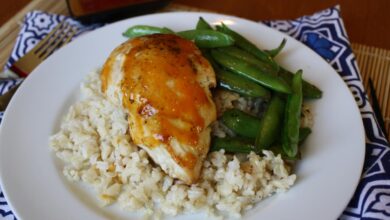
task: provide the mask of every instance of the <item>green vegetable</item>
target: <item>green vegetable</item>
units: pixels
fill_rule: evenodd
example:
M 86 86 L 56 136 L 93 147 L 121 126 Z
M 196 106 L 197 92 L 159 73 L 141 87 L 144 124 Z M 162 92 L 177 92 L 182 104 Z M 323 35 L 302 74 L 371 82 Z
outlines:
M 275 144 L 271 146 L 271 147 L 266 150 L 268 150 L 272 151 L 274 154 L 275 155 L 279 155 L 279 154 L 281 155 L 283 159 L 287 160 L 294 161 L 301 159 L 301 154 L 299 150 L 298 152 L 294 157 L 290 157 L 283 151 L 282 147 L 279 142 L 278 144 Z
M 201 17 L 200 16 L 196 26 L 196 30 L 212 30 L 213 28 Z
M 285 38 L 284 38 L 278 47 L 274 49 L 270 50 L 266 50 L 266 54 L 267 53 L 272 57 L 274 57 L 278 55 L 282 50 L 284 48 L 287 41 Z
M 221 149 L 223 149 L 228 153 L 249 153 L 252 151 L 258 154 L 262 151 L 262 150 L 255 146 L 253 139 L 246 138 L 240 137 L 224 137 L 226 138 L 213 137 L 212 141 L 211 142 L 210 151 L 217 151 Z M 289 157 L 284 153 L 280 144 L 276 144 L 271 146 L 268 150 L 272 150 L 275 155 L 280 154 L 281 154 L 283 158 L 289 159 L 291 160 L 295 160 L 300 158 L 299 154 L 292 158 Z M 310 132 L 311 131 L 310 128 L 300 128 L 300 143 L 301 142 L 305 139 Z M 306 133 L 304 132 L 309 132 L 304 135 L 306 136 L 301 136 L 301 134 Z
M 228 35 L 212 30 L 189 30 L 185 31 L 177 32 L 177 35 L 189 40 L 194 40 L 196 45 L 199 47 L 204 48 L 213 48 L 220 47 L 229 46 L 234 44 L 234 39 Z
M 302 88 L 303 96 L 306 98 L 314 99 L 318 99 L 322 97 L 322 91 L 318 88 L 315 86 L 304 80 L 303 80 L 302 84 Z M 294 74 L 283 68 L 280 68 L 280 70 L 278 73 L 279 77 L 283 78 L 285 81 L 291 84 L 292 79 L 294 75 Z
M 270 64 L 260 60 L 256 57 L 250 53 L 243 50 L 239 48 L 234 46 L 219 48 L 219 51 L 227 54 L 242 60 L 259 68 L 262 72 L 270 74 L 277 75 L 277 73 Z
M 225 89 L 235 92 L 248 97 L 261 97 L 267 100 L 270 96 L 270 92 L 267 89 L 256 83 L 252 81 L 240 76 L 236 74 L 221 68 L 214 60 L 211 55 L 209 50 L 202 49 L 202 53 L 205 58 L 209 61 L 213 68 L 216 74 L 218 86 Z
M 220 67 L 215 61 L 211 55 L 210 49 L 204 48 L 199 49 L 201 50 L 202 54 L 209 62 L 212 66 L 215 72 L 220 69 L 221 69 Z
M 260 123 L 260 127 L 257 134 L 255 144 L 257 148 L 262 149 L 267 148 L 275 142 L 279 135 L 281 131 L 282 126 L 285 103 L 283 99 L 279 95 L 274 95 L 271 100 L 267 109 L 262 118 Z
M 224 53 L 217 50 L 212 50 L 211 52 L 212 56 L 216 61 L 218 63 L 226 68 L 251 80 L 264 86 L 276 91 L 284 93 L 290 93 L 291 89 L 289 85 L 282 79 L 276 76 L 271 75 L 263 72 L 255 66 L 243 61 L 242 60 Z
M 225 89 L 238 93 L 245 96 L 252 97 L 261 97 L 265 99 L 269 99 L 270 95 L 270 92 L 266 89 L 260 85 L 252 81 L 238 75 L 222 69 L 218 69 L 217 71 L 216 69 L 216 74 L 218 82 L 218 86 Z
M 308 127 L 301 127 L 299 130 L 299 144 L 302 144 L 311 133 L 312 132 L 310 128 Z
M 211 151 L 217 151 L 223 149 L 228 153 L 250 153 L 252 150 L 256 153 L 260 153 L 256 148 L 252 140 L 239 137 L 228 137 L 222 138 L 214 137 L 211 143 L 210 150 Z
M 244 112 L 237 109 L 230 109 L 226 111 L 225 111 L 222 116 L 221 118 L 223 123 L 229 128 L 235 132 L 235 133 L 244 137 L 252 138 L 256 137 L 257 134 L 260 128 L 260 119 L 254 116 L 248 114 Z
M 165 27 L 162 28 L 158 27 L 151 26 L 145 25 L 136 25 L 127 29 L 123 34 L 126 37 L 133 38 L 146 35 L 155 34 L 159 33 L 162 34 L 171 34 L 175 33 L 171 30 Z
M 279 68 L 279 66 L 272 58 L 269 54 L 264 51 L 259 49 L 259 48 L 244 37 L 236 32 L 227 27 L 225 24 L 220 25 L 222 26 L 217 26 L 217 30 L 221 32 L 229 35 L 234 38 L 235 42 L 235 46 L 236 45 L 246 51 L 254 55 L 259 59 L 265 62 L 270 64 L 273 68 L 275 72 L 278 72 Z
M 302 70 L 300 70 L 293 76 L 292 83 L 292 93 L 288 95 L 286 104 L 284 120 L 284 124 L 282 134 L 282 146 L 283 150 L 287 156 L 292 158 L 296 156 L 298 151 L 299 135 L 299 130 L 301 113 L 301 109 L 303 97 L 302 92 Z
M 296 156 L 292 157 L 287 156 L 285 152 L 284 152 L 280 143 L 276 143 L 272 145 L 268 150 L 270 150 L 276 155 L 280 154 L 284 159 L 292 160 L 296 160 L 301 159 L 301 154 L 299 148 L 297 153 Z M 307 137 L 308 137 L 311 132 L 311 129 L 307 127 L 303 127 L 299 129 L 299 144 L 302 144 Z

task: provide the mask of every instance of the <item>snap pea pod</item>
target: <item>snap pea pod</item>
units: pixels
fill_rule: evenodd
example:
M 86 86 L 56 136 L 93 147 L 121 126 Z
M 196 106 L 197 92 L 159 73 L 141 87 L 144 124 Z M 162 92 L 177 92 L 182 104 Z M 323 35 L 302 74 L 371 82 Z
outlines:
M 185 31 L 177 32 L 176 34 L 186 39 L 190 40 L 194 40 L 196 45 L 201 48 L 213 48 L 220 47 L 229 46 L 234 44 L 234 39 L 230 36 L 226 34 L 222 33 L 212 30 L 189 30 Z
M 300 160 L 301 158 L 301 154 L 299 150 L 298 150 L 297 154 L 293 157 L 288 156 L 283 150 L 279 142 L 278 144 L 277 144 L 272 145 L 270 148 L 266 149 L 271 151 L 276 155 L 280 154 L 282 158 L 286 160 L 293 161 Z
M 212 50 L 211 52 L 212 56 L 216 61 L 218 63 L 226 68 L 251 80 L 273 90 L 283 93 L 291 93 L 291 89 L 289 85 L 282 79 L 277 76 L 274 76 L 263 72 L 258 68 L 252 65 L 237 58 L 224 53 L 217 50 Z
M 274 49 L 270 50 L 266 50 L 264 51 L 270 55 L 270 56 L 274 58 L 276 56 L 280 53 L 285 46 L 285 45 L 287 41 L 285 38 L 284 38 L 278 47 Z
M 318 88 L 310 83 L 304 80 L 302 82 L 302 90 L 304 98 L 314 99 L 318 99 L 322 97 L 322 91 Z M 292 79 L 294 75 L 294 74 L 287 70 L 281 67 L 279 73 L 278 71 L 278 75 L 282 78 L 287 82 L 291 84 Z
M 256 148 L 254 144 L 253 145 L 253 140 L 243 138 L 239 137 L 226 137 L 224 138 L 214 137 L 211 142 L 210 151 L 217 151 L 223 149 L 228 153 L 251 153 L 249 152 L 253 151 L 256 153 L 260 153 Z
M 236 109 L 229 109 L 224 112 L 221 118 L 223 123 L 237 134 L 244 137 L 252 138 L 256 137 L 257 134 L 260 128 L 260 119 L 254 116 L 248 114 L 240 110 Z
M 261 119 L 259 129 L 256 138 L 255 143 L 256 147 L 260 149 L 267 148 L 275 142 L 279 135 L 281 130 L 283 119 L 285 104 L 284 100 L 278 95 L 274 95 L 270 101 L 269 105 L 266 111 Z
M 275 143 L 267 150 L 271 150 L 275 155 L 280 154 L 284 159 L 291 160 L 296 160 L 301 159 L 301 153 L 299 149 L 298 150 L 298 154 L 297 152 L 296 156 L 292 157 L 287 156 L 285 152 L 284 152 L 280 143 Z M 307 137 L 308 137 L 311 132 L 311 129 L 307 127 L 301 127 L 299 130 L 299 144 L 302 144 Z
M 211 55 L 209 50 L 202 49 L 202 54 L 210 63 L 212 65 L 217 77 L 217 85 L 222 88 L 235 92 L 248 97 L 261 97 L 265 99 L 269 99 L 270 95 L 270 91 L 258 84 L 254 82 L 243 77 L 241 77 L 236 74 L 221 68 L 214 60 Z
M 251 139 L 240 137 L 224 137 L 226 138 L 213 137 L 210 147 L 210 151 L 217 151 L 223 149 L 228 153 L 249 153 L 252 151 L 258 154 L 261 152 L 261 149 L 257 148 L 254 143 L 253 139 Z M 300 158 L 300 154 L 297 154 L 297 156 L 293 158 L 289 158 L 283 151 L 280 145 L 276 144 L 271 146 L 268 150 L 269 150 L 273 151 L 275 155 L 280 154 L 286 159 L 295 160 Z M 299 129 L 302 130 L 311 131 L 310 128 L 303 128 Z M 306 138 L 300 136 L 300 141 L 302 141 L 302 138 Z
M 217 71 L 216 69 L 216 74 L 219 87 L 235 92 L 248 97 L 261 97 L 265 99 L 269 99 L 270 95 L 270 91 L 258 84 L 252 81 L 242 77 L 236 74 L 223 69 L 218 69 Z
M 295 157 L 298 151 L 299 135 L 299 131 L 301 112 L 302 101 L 303 97 L 302 92 L 302 70 L 300 70 L 293 76 L 292 83 L 292 93 L 288 95 L 286 104 L 283 129 L 282 136 L 282 148 L 288 157 Z
M 165 27 L 162 28 L 158 27 L 151 26 L 145 25 L 136 25 L 127 29 L 123 34 L 126 37 L 132 38 L 147 35 L 160 33 L 161 34 L 173 34 L 175 33 L 171 30 Z
M 302 144 L 311 133 L 312 132 L 310 128 L 308 127 L 303 127 L 299 128 L 299 144 Z
M 196 27 L 196 30 L 213 30 L 213 29 L 208 22 L 204 20 L 203 17 L 199 17 Z
M 254 55 L 261 60 L 268 63 L 274 68 L 275 72 L 279 71 L 279 66 L 272 58 L 269 54 L 264 51 L 259 49 L 258 47 L 241 35 L 227 27 L 226 25 L 222 23 L 222 25 L 218 26 L 216 26 L 217 30 L 221 32 L 229 35 L 234 38 L 235 42 L 235 46 L 236 45 L 246 51 Z
M 277 73 L 274 69 L 270 64 L 263 61 L 262 61 L 250 53 L 237 47 L 233 46 L 229 46 L 229 47 L 218 48 L 218 50 L 222 52 L 242 60 L 255 66 L 261 70 L 265 73 L 276 75 Z
M 211 54 L 210 49 L 204 48 L 199 49 L 201 50 L 202 54 L 209 62 L 212 66 L 215 72 L 216 71 L 221 68 L 216 62 L 213 58 Z
M 255 139 L 257 136 L 260 131 L 261 125 L 261 119 L 256 117 L 237 109 L 229 109 L 224 112 L 221 118 L 223 123 L 237 134 L 245 137 Z M 301 143 L 308 137 L 311 132 L 311 129 L 307 127 L 299 128 L 299 143 Z M 275 99 L 273 105 L 279 108 L 286 106 L 284 102 L 279 96 L 275 102 Z M 270 112 L 276 108 L 274 106 L 273 108 L 266 111 Z

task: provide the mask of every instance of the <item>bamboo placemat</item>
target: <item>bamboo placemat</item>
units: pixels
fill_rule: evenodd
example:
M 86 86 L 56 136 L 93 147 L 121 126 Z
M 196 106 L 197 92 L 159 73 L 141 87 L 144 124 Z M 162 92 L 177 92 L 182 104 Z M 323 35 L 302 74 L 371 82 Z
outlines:
M 368 90 L 368 79 L 371 78 L 374 83 L 374 85 L 381 109 L 385 122 L 385 128 L 388 135 L 388 139 L 390 139 L 390 57 L 390 50 L 387 50 L 359 44 L 355 43 L 352 43 L 352 48 L 354 52 L 361 71 L 364 86 L 367 92 Z M 0 28 L 0 33 L 0 59 L 0 67 L 4 66 L 10 54 L 19 31 L 19 25 L 26 13 L 33 10 L 41 10 L 47 12 L 66 15 L 69 14 L 66 7 L 66 3 L 64 0 L 58 1 L 34 0 Z M 205 10 L 177 4 L 170 4 L 161 11 L 203 11 Z
M 387 140 L 390 140 L 390 74 L 390 50 L 382 49 L 359 44 L 352 43 L 352 48 L 356 57 L 361 73 L 362 78 L 364 87 L 370 96 L 370 92 L 368 83 L 370 77 L 373 82 L 374 86 L 384 120 L 386 133 L 388 134 Z

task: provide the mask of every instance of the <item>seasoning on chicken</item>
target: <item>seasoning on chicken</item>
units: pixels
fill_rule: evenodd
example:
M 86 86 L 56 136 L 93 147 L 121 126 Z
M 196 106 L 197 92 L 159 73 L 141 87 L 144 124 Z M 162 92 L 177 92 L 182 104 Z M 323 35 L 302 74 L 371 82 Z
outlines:
M 101 76 L 103 92 L 114 102 L 119 104 L 125 108 L 128 114 L 128 119 L 130 127 L 130 134 L 135 144 L 146 150 L 152 159 L 167 173 L 172 177 L 177 178 L 188 184 L 194 183 L 198 179 L 203 162 L 209 149 L 210 141 L 210 125 L 216 118 L 216 109 L 212 99 L 210 88 L 216 85 L 215 74 L 211 66 L 194 43 L 177 36 L 169 34 L 156 34 L 132 39 L 122 44 L 113 51 L 104 65 Z

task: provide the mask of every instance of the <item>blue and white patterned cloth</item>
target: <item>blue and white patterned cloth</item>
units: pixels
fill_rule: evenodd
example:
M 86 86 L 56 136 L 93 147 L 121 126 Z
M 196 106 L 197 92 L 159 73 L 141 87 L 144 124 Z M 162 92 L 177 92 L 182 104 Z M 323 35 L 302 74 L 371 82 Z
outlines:
M 334 69 L 338 72 L 350 89 L 360 109 L 361 114 L 365 129 L 366 137 L 366 156 L 362 176 L 360 182 L 352 199 L 340 217 L 341 220 L 348 219 L 390 219 L 390 151 L 389 144 L 386 140 L 383 133 L 379 127 L 375 116 L 368 100 L 361 81 L 359 70 L 346 33 L 340 13 L 340 8 L 337 6 L 308 16 L 304 16 L 295 20 L 285 21 L 267 21 L 263 23 L 273 28 L 286 33 L 307 45 L 321 56 L 332 65 Z M 23 25 L 11 57 L 7 65 L 8 67 L 16 60 L 22 56 L 50 31 L 60 20 L 66 19 L 80 28 L 80 33 L 91 30 L 99 26 L 84 26 L 67 17 L 49 14 L 37 11 L 33 11 L 26 15 Z M 0 189 L 0 220 L 7 219 L 16 219 L 9 207 Z M 20 80 L 0 81 L 0 94 L 5 92 Z M 0 113 L 0 120 L 1 122 L 2 113 Z

